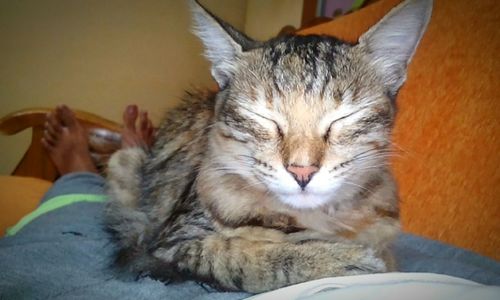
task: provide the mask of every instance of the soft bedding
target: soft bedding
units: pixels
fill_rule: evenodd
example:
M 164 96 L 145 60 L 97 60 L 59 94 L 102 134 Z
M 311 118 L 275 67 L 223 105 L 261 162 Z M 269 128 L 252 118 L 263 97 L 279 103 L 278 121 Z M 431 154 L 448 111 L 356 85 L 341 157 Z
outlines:
M 75 173 L 61 177 L 49 191 L 37 211 L 28 216 L 10 231 L 11 235 L 0 240 L 0 299 L 186 299 L 241 299 L 253 296 L 246 293 L 228 293 L 218 292 L 205 285 L 193 282 L 173 283 L 165 284 L 146 277 L 135 278 L 118 272 L 112 268 L 112 259 L 115 248 L 103 226 L 103 210 L 105 198 L 103 195 L 104 183 L 102 177 L 89 173 Z M 463 278 L 474 282 L 459 281 L 466 286 L 454 285 L 459 289 L 443 295 L 467 295 L 459 291 L 484 289 L 484 294 L 469 294 L 485 296 L 500 295 L 498 288 L 484 285 L 500 285 L 500 262 L 454 247 L 408 234 L 403 234 L 396 241 L 394 247 L 401 272 L 422 272 L 443 274 Z M 392 277 L 390 284 L 386 282 L 381 284 L 393 287 L 404 282 L 410 290 L 425 287 L 428 281 L 421 282 L 423 274 L 416 278 L 411 279 L 409 274 L 375 274 L 368 277 L 353 276 L 348 280 L 362 286 L 356 292 L 366 291 L 366 284 L 378 276 L 407 276 L 405 280 Z M 336 289 L 318 295 L 319 299 L 330 299 L 327 293 L 347 293 L 349 289 Z M 442 291 L 443 285 L 435 288 Z M 398 295 L 399 290 L 395 290 L 394 295 Z M 341 280 L 336 278 L 323 280 Z
M 483 285 L 467 280 L 456 277 L 431 273 L 388 273 L 384 274 L 376 274 L 320 279 L 280 289 L 252 297 L 251 300 L 295 299 L 320 300 L 333 299 L 337 300 L 364 299 L 379 299 L 384 300 L 401 299 L 410 300 L 415 299 L 438 300 L 446 299 L 461 300 L 469 299 L 482 300 L 497 300 L 500 295 L 500 287 Z

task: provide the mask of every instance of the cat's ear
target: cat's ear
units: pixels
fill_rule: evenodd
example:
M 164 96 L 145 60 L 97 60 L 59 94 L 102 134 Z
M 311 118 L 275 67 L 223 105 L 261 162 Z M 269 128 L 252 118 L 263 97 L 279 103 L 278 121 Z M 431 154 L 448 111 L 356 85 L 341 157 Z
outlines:
M 253 41 L 245 35 L 204 8 L 198 1 L 192 0 L 190 3 L 194 21 L 194 32 L 202 41 L 205 47 L 205 54 L 212 64 L 211 73 L 221 89 L 225 87 L 234 72 L 235 64 L 242 52 L 254 47 L 257 42 Z
M 359 44 L 368 56 L 370 61 L 374 64 L 378 74 L 382 77 L 384 84 L 388 87 L 389 91 L 395 95 L 405 80 L 407 67 L 425 30 L 430 19 L 433 1 L 431 0 L 406 0 L 392 10 L 380 21 L 359 38 Z

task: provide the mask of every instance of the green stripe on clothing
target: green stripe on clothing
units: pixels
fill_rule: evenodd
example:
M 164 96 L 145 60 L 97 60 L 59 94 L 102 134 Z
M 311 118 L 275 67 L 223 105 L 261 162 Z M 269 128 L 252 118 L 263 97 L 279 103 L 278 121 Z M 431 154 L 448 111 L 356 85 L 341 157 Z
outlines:
M 364 1 L 365 0 L 355 0 L 351 8 L 352 10 L 356 10 L 360 8 L 363 5 Z
M 8 236 L 14 235 L 25 226 L 38 217 L 44 214 L 49 212 L 60 208 L 66 206 L 76 203 L 81 202 L 102 202 L 106 200 L 106 195 L 88 194 L 67 194 L 52 198 L 43 203 L 36 209 L 22 218 L 17 224 L 7 229 L 6 234 Z

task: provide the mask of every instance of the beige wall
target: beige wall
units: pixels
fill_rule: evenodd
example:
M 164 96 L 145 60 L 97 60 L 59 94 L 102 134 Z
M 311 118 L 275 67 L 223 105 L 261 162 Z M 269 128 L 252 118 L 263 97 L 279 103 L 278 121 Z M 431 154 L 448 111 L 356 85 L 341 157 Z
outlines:
M 158 122 L 165 111 L 175 106 L 184 89 L 213 85 L 208 69 L 208 64 L 202 55 L 202 44 L 190 32 L 190 18 L 187 2 L 183 0 L 14 0 L 0 0 L 0 116 L 21 109 L 32 107 L 52 107 L 59 103 L 65 103 L 74 108 L 90 111 L 116 121 L 120 120 L 121 109 L 128 103 L 136 103 L 149 111 L 154 121 Z M 285 25 L 299 26 L 302 8 L 302 0 L 202 0 L 201 2 L 222 18 L 254 38 L 263 40 L 273 36 Z M 0 174 L 9 174 L 29 144 L 30 133 L 24 132 L 15 136 L 8 137 L 0 136 Z
M 299 29 L 302 15 L 303 0 L 248 0 L 246 21 L 245 26 L 245 32 L 252 38 L 260 40 L 266 40 L 277 35 L 282 28 L 286 25 L 291 25 Z
M 29 107 L 52 107 L 59 103 L 66 103 L 72 107 L 96 113 L 119 122 L 121 110 L 127 103 L 136 103 L 149 111 L 155 121 L 160 119 L 164 111 L 176 104 L 184 89 L 194 86 L 205 86 L 213 84 L 208 71 L 208 65 L 202 55 L 201 43 L 189 32 L 190 18 L 186 1 L 180 0 L 47 0 L 0 0 L 0 117 L 13 111 Z M 30 138 L 28 132 L 12 137 L 0 137 L 1 152 L 0 159 L 0 174 L 6 174 L 10 172 L 27 146 Z M 208 7 L 237 28 L 244 29 L 247 0 L 201 0 Z

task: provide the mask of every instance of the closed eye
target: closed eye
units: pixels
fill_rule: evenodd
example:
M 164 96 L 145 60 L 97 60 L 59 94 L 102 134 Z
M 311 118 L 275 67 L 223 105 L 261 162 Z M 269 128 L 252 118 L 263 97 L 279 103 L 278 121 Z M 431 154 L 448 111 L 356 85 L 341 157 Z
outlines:
M 338 122 L 339 121 L 347 118 L 361 111 L 363 109 L 360 109 L 355 111 L 338 118 L 332 121 L 329 126 L 326 132 L 323 137 L 326 143 L 326 140 L 327 142 L 330 136 L 331 129 L 334 123 Z
M 254 115 L 269 121 L 274 123 L 277 132 L 280 138 L 283 138 L 284 136 L 283 130 L 282 129 L 276 121 L 272 119 L 262 115 L 256 112 L 250 110 L 244 107 L 241 107 L 241 108 Z

